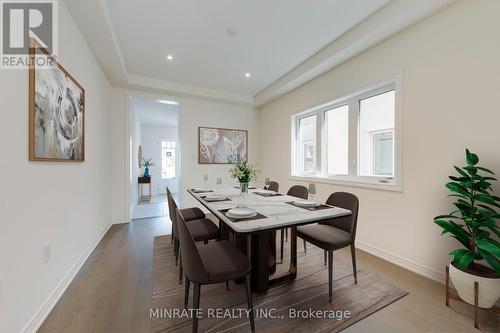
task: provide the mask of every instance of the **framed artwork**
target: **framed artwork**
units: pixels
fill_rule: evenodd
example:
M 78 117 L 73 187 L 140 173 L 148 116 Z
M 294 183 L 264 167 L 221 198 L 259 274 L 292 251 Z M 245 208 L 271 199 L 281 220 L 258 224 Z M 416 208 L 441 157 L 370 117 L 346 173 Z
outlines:
M 199 137 L 198 158 L 199 164 L 233 164 L 239 162 L 244 162 L 248 160 L 248 132 L 247 130 L 204 127 L 199 127 Z
M 29 161 L 68 162 L 83 162 L 85 153 L 85 90 L 44 48 L 33 39 L 30 39 L 30 53 L 31 65 L 29 71 Z M 39 68 L 35 59 L 40 56 L 48 59 L 54 66 Z

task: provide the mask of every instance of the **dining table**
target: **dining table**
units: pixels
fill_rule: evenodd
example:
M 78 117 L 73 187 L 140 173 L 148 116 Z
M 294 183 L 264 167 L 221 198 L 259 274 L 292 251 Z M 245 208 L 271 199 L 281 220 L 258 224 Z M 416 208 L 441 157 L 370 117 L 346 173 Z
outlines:
M 333 219 L 353 214 L 349 210 L 324 204 L 310 207 L 299 206 L 299 198 L 254 188 L 243 194 L 237 187 L 218 187 L 214 188 L 207 188 L 187 189 L 190 194 L 219 220 L 220 238 L 234 241 L 239 249 L 246 254 L 250 261 L 251 267 L 251 287 L 253 292 L 264 293 L 272 286 L 294 280 L 297 274 L 297 226 L 315 223 L 325 220 Z M 275 260 L 276 251 L 271 251 L 272 237 L 276 236 L 276 231 L 283 228 L 290 228 L 290 265 L 287 272 L 280 274 L 274 274 L 270 267 L 271 258 Z M 234 218 L 226 216 L 229 210 L 238 207 L 246 207 L 255 210 L 258 215 L 248 218 Z M 211 197 L 218 197 L 216 201 L 212 201 Z

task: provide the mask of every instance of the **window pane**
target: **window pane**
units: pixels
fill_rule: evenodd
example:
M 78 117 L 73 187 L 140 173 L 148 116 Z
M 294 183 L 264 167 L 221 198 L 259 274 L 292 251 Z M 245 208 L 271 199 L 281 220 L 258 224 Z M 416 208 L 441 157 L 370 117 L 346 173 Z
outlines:
M 299 153 L 300 151 L 299 160 L 299 164 L 300 172 L 305 173 L 316 173 L 316 119 L 317 119 L 316 115 L 315 115 L 300 119 L 299 124 Z
M 326 136 L 326 142 L 327 148 L 326 152 L 327 162 L 327 173 L 330 175 L 348 175 L 348 129 L 349 125 L 348 114 L 349 109 L 348 104 L 325 112 Z
M 170 179 L 175 177 L 176 170 L 175 148 L 169 148 L 176 144 L 171 142 L 162 141 L 161 158 L 161 179 Z
M 388 92 L 361 100 L 359 104 L 360 109 L 359 118 L 359 174 L 362 176 L 381 176 L 392 177 L 394 174 L 394 126 L 395 104 L 395 92 L 393 90 Z

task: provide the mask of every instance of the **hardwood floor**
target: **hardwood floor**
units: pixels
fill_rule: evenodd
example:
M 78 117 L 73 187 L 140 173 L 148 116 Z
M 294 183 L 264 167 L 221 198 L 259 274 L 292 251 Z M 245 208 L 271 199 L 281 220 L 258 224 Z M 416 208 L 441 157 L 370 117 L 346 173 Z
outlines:
M 166 218 L 135 220 L 131 223 L 112 226 L 44 323 L 38 332 L 80 332 L 133 333 L 150 332 L 149 310 L 151 306 L 153 258 L 153 238 L 158 235 L 170 233 L 170 221 Z M 450 309 L 444 306 L 444 286 L 382 260 L 362 251 L 357 251 L 358 267 L 375 273 L 409 292 L 409 295 L 348 328 L 344 332 L 354 333 L 361 332 L 480 332 L 473 328 L 473 310 L 468 306 L 452 300 Z M 481 310 L 480 328 L 484 332 L 498 332 L 500 328 L 500 318 Z M 335 255 L 349 262 L 350 251 L 337 251 Z

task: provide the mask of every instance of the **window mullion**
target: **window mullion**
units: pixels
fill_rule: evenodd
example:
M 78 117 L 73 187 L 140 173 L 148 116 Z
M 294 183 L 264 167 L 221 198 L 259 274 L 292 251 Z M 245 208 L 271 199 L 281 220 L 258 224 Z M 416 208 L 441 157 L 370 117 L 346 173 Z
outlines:
M 349 160 L 349 176 L 358 176 L 358 134 L 359 112 L 359 102 L 357 98 L 354 98 L 349 101 L 349 148 L 348 152 Z
M 323 174 L 322 165 L 322 155 L 323 149 L 322 140 L 323 134 L 322 136 L 323 130 L 323 112 L 319 111 L 316 115 L 316 174 Z

